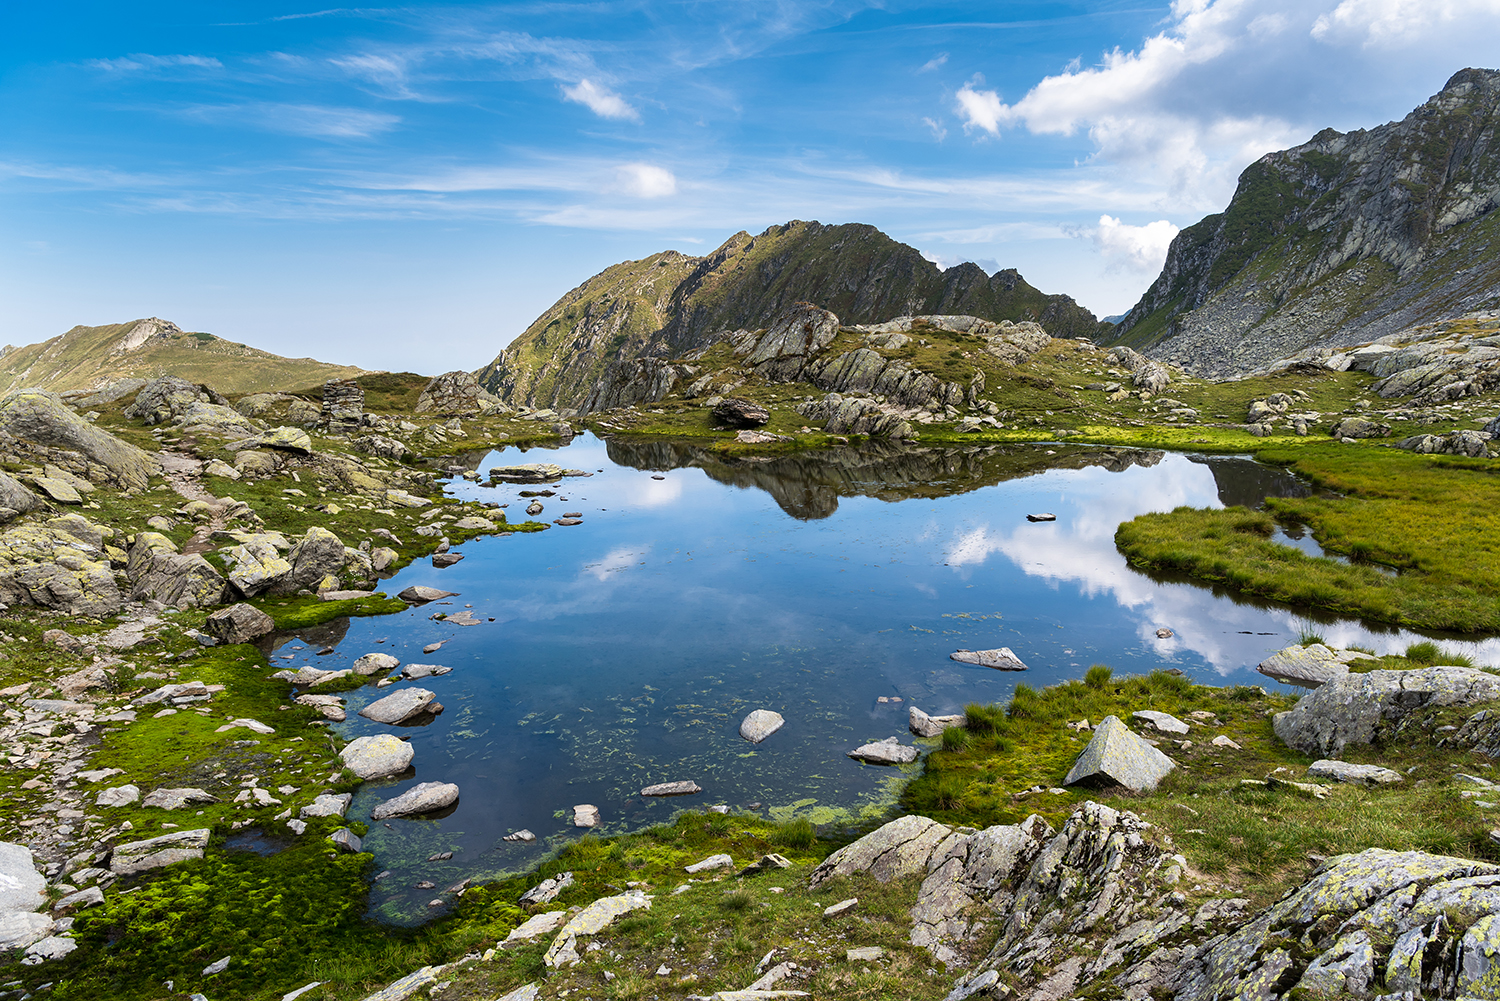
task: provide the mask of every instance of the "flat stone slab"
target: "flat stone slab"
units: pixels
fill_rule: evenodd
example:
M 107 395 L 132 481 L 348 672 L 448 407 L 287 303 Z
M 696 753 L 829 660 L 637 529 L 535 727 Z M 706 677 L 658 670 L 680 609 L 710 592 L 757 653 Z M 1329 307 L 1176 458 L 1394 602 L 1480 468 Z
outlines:
M 599 809 L 591 804 L 574 805 L 573 823 L 575 827 L 593 827 L 598 825 L 601 821 Z
M 424 782 L 391 799 L 378 804 L 371 812 L 371 819 L 378 820 L 394 817 L 418 815 L 442 810 L 455 804 L 459 798 L 459 787 L 454 783 Z
M 110 870 L 119 875 L 126 875 L 164 866 L 185 860 L 202 858 L 212 832 L 208 829 L 175 832 L 151 839 L 119 845 L 114 848 L 110 862 Z
M 890 737 L 883 741 L 865 744 L 846 753 L 849 757 L 870 763 L 884 765 L 903 764 L 915 761 L 920 755 L 920 751 L 916 746 L 902 745 L 897 737 Z
M 779 730 L 785 723 L 784 717 L 775 711 L 758 709 L 749 713 L 742 721 L 739 728 L 739 735 L 752 743 L 759 743 Z
M 352 794 L 348 793 L 341 794 L 321 794 L 314 798 L 313 803 L 303 807 L 299 813 L 300 818 L 305 819 L 316 817 L 333 816 L 344 817 L 352 800 Z
M 642 788 L 640 792 L 642 796 L 653 797 L 664 797 L 696 794 L 703 791 L 694 780 L 685 780 L 656 784 Z
M 371 780 L 400 774 L 410 766 L 415 754 L 411 744 L 390 734 L 357 737 L 340 751 L 340 756 L 347 767 L 363 780 Z
M 11 911 L 33 911 L 41 907 L 45 901 L 47 881 L 43 875 L 36 870 L 32 853 L 28 847 L 14 843 L 0 842 L 0 912 Z
M 874 946 L 850 948 L 846 950 L 846 960 L 852 962 L 869 962 L 879 960 L 885 956 L 885 951 L 882 947 Z
M 727 854 L 716 854 L 685 867 L 685 872 L 694 873 L 720 868 L 732 868 L 734 864 L 731 856 Z
M 1188 724 L 1166 713 L 1148 710 L 1132 712 L 1132 718 L 1144 721 L 1160 732 L 1174 734 L 1187 734 L 1190 729 Z
M 574 916 L 562 927 L 552 945 L 544 956 L 544 961 L 549 968 L 577 963 L 576 939 L 580 936 L 597 934 L 609 926 L 617 918 L 636 909 L 649 909 L 653 898 L 638 889 L 626 893 L 596 900 Z
M 47 937 L 54 930 L 55 924 L 50 916 L 38 913 L 19 911 L 0 912 L 0 950 L 7 950 L 25 948 Z
M 965 715 L 932 716 L 914 706 L 908 708 L 909 730 L 917 736 L 929 738 L 940 736 L 945 729 L 964 725 Z
M 396 725 L 441 711 L 433 709 L 435 693 L 421 688 L 407 688 L 380 699 L 362 708 L 358 714 L 373 721 L 392 725 Z
M 502 949 L 518 946 L 539 936 L 553 932 L 565 922 L 568 916 L 566 910 L 557 910 L 531 916 L 525 922 L 511 931 L 500 945 Z
M 160 788 L 149 793 L 142 802 L 142 806 L 148 808 L 158 808 L 166 810 L 179 810 L 191 805 L 218 803 L 219 799 L 206 791 L 194 788 Z
M 491 480 L 502 482 L 525 483 L 536 483 L 562 479 L 567 471 L 558 465 L 547 463 L 529 463 L 492 467 L 489 472 Z
M 850 898 L 829 906 L 824 909 L 823 913 L 825 917 L 835 917 L 853 909 L 859 903 L 858 898 Z
M 1084 783 L 1120 785 L 1137 792 L 1152 790 L 1175 766 L 1171 759 L 1133 733 L 1118 717 L 1108 716 L 1095 728 L 1093 736 L 1064 780 L 1064 786 Z
M 950 660 L 1005 671 L 1024 671 L 1029 669 L 1007 646 L 995 649 L 976 651 L 962 649 L 950 654 Z
M 1328 682 L 1347 675 L 1349 671 L 1346 662 L 1323 644 L 1311 644 L 1307 646 L 1291 646 L 1277 652 L 1258 665 L 1257 670 L 1268 677 L 1283 683 L 1309 688 L 1317 688 Z
M 1315 762 L 1308 768 L 1307 775 L 1311 777 L 1337 780 L 1341 782 L 1368 785 L 1382 785 L 1403 782 L 1403 776 L 1394 770 L 1374 765 L 1353 764 L 1336 760 L 1324 759 Z
M 412 604 L 422 604 L 448 597 L 457 597 L 458 593 L 420 585 L 415 585 L 405 589 L 398 593 L 397 598 Z

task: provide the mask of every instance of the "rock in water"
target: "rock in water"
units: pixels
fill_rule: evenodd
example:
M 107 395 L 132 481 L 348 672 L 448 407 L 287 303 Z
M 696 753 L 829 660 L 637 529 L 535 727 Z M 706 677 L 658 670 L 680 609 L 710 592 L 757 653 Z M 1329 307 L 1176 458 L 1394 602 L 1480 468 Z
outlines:
M 739 728 L 739 733 L 742 738 L 757 744 L 776 732 L 784 725 L 785 721 L 781 714 L 770 710 L 758 709 L 749 713 L 742 721 Z
M 1007 671 L 1024 671 L 1029 668 L 1007 647 L 988 650 L 974 651 L 962 649 L 950 654 L 950 660 Z
M 425 716 L 436 715 L 442 711 L 442 705 L 434 701 L 436 693 L 420 688 L 408 688 L 376 701 L 360 710 L 359 715 L 380 723 L 399 725 L 422 720 Z
M 695 794 L 703 791 L 696 782 L 691 780 L 655 784 L 640 789 L 641 796 L 652 797 L 664 797 Z
M 754 428 L 762 426 L 771 419 L 767 410 L 751 401 L 740 398 L 728 397 L 720 401 L 712 410 L 713 418 L 719 423 L 738 428 Z
M 411 744 L 389 734 L 357 737 L 340 751 L 340 756 L 347 767 L 363 780 L 369 780 L 388 777 L 402 773 L 410 766 L 415 754 Z
M 527 463 L 493 467 L 489 470 L 492 481 L 501 482 L 526 483 L 538 483 L 559 480 L 563 477 L 566 471 L 563 467 L 548 463 Z
M 1432 667 L 1413 670 L 1379 670 L 1336 678 L 1302 697 L 1291 711 L 1278 714 L 1273 721 L 1274 733 L 1291 748 L 1319 757 L 1339 757 L 1347 743 L 1370 744 L 1417 709 L 1472 705 L 1500 698 L 1500 678 L 1474 669 L 1454 667 Z
M 393 656 L 377 652 L 364 655 L 357 659 L 351 667 L 354 673 L 364 676 L 369 676 L 380 673 L 388 673 L 401 665 L 399 659 Z
M 434 812 L 452 806 L 459 799 L 459 787 L 453 783 L 425 782 L 417 785 L 396 797 L 378 804 L 371 812 L 371 819 L 378 820 L 394 817 L 416 815 Z
M 240 603 L 214 611 L 208 616 L 203 630 L 225 644 L 235 644 L 246 643 L 275 629 L 275 623 L 271 616 L 249 604 Z
M 1162 778 L 1176 767 L 1168 757 L 1133 733 L 1116 716 L 1108 716 L 1097 727 L 1092 738 L 1064 780 L 1064 785 L 1088 783 L 1102 785 L 1116 784 L 1138 792 L 1153 790 Z
M 423 604 L 443 598 L 460 596 L 457 593 L 420 585 L 414 585 L 398 593 L 398 598 L 411 604 Z
M 595 827 L 601 822 L 600 812 L 596 806 L 589 804 L 583 804 L 574 806 L 573 823 L 575 827 Z
M 445 568 L 456 564 L 464 559 L 463 554 L 455 553 L 436 553 L 431 556 L 431 563 L 436 568 Z
M 1347 665 L 1337 658 L 1333 651 L 1321 644 L 1312 644 L 1305 646 L 1293 646 L 1283 649 L 1259 664 L 1257 671 L 1277 681 L 1308 688 L 1315 688 L 1349 673 Z
M 888 765 L 909 763 L 916 760 L 920 755 L 919 748 L 909 745 L 901 745 L 898 737 L 889 737 L 883 741 L 864 744 L 846 754 L 852 758 L 874 764 Z
M 956 726 L 964 726 L 965 715 L 931 716 L 913 705 L 908 711 L 910 731 L 915 735 L 928 738 L 940 736 L 945 729 Z

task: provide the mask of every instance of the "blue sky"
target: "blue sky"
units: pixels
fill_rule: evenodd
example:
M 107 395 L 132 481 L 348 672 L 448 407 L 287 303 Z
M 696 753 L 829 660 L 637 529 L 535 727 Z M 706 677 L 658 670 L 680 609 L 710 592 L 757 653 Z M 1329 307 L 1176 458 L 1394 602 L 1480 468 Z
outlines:
M 703 254 L 732 234 L 796 218 L 873 224 L 945 265 L 972 259 L 990 270 L 1013 266 L 1044 291 L 1069 293 L 1101 315 L 1125 311 L 1152 280 L 1173 232 L 1224 206 L 1239 171 L 1261 153 L 1302 142 L 1323 127 L 1367 128 L 1404 115 L 1464 65 L 1500 66 L 1500 0 L 1212 0 L 1073 2 L 556 2 L 324 8 L 314 3 L 67 3 L 7 5 L 0 35 L 0 341 L 23 345 L 72 327 L 153 315 L 286 354 L 425 373 L 481 366 L 560 295 L 611 263 L 668 248 Z

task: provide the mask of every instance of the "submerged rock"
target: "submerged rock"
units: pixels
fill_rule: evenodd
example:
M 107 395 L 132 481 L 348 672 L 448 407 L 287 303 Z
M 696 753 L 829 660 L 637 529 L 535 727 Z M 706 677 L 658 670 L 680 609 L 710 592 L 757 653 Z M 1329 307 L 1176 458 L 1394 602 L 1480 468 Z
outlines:
M 739 735 L 752 743 L 758 744 L 782 728 L 785 722 L 782 715 L 774 711 L 762 709 L 757 709 L 749 713 L 742 721 L 739 728 Z
M 1132 732 L 1116 716 L 1108 716 L 1095 728 L 1093 736 L 1064 780 L 1064 785 L 1087 784 L 1120 785 L 1137 792 L 1152 790 L 1175 766 L 1171 759 Z
M 1029 669 L 1007 646 L 995 649 L 976 651 L 961 649 L 949 655 L 951 660 L 1006 671 L 1024 671 Z

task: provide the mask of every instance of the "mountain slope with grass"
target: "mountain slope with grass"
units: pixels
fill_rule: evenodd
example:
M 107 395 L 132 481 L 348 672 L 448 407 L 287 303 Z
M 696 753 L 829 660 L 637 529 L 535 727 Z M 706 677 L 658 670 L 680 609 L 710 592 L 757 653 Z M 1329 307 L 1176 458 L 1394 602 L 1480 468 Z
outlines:
M 1048 295 L 1032 287 L 1012 268 L 989 275 L 969 262 L 943 271 L 914 249 L 867 225 L 793 221 L 753 236 L 740 231 L 707 256 L 691 257 L 670 251 L 612 266 L 566 294 L 478 374 L 483 387 L 514 405 L 577 406 L 587 397 L 610 365 L 650 358 L 674 358 L 711 343 L 719 332 L 763 328 L 795 302 L 809 302 L 835 313 L 846 323 L 880 322 L 904 315 L 967 314 L 991 320 L 1036 321 L 1055 337 L 1097 336 L 1102 328 L 1095 316 L 1065 295 Z
M 1207 376 L 1235 375 L 1311 347 L 1360 344 L 1420 323 L 1500 306 L 1500 221 L 1500 70 L 1466 69 L 1454 74 L 1442 91 L 1400 121 L 1345 134 L 1326 128 L 1305 145 L 1267 155 L 1247 168 L 1227 209 L 1183 230 L 1173 241 L 1160 276 L 1116 328 L 1116 341 Z
M 351 366 L 334 365 L 309 358 L 287 358 L 201 332 L 186 332 L 172 322 L 153 317 L 123 323 L 98 326 L 76 326 L 63 334 L 40 343 L 0 349 L 0 393 L 28 386 L 59 391 L 100 388 L 124 378 L 150 379 L 167 372 L 230 394 L 281 390 L 360 375 L 364 370 Z

